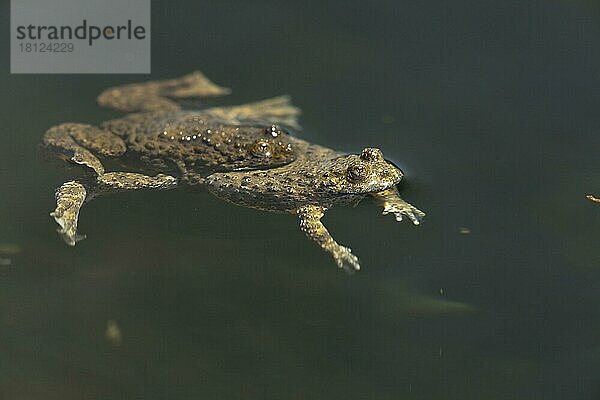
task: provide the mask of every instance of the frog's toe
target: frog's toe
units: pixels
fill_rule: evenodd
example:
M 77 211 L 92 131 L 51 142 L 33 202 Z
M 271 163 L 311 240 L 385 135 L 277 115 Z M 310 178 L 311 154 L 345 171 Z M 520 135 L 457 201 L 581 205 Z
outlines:
M 389 204 L 390 205 L 386 205 L 382 213 L 382 215 L 394 214 L 396 221 L 400 222 L 401 221 L 403 220 L 402 213 L 396 206 Z
M 393 214 L 398 222 L 402 221 L 404 216 L 408 217 L 412 221 L 414 225 L 419 225 L 425 215 L 425 213 L 413 206 L 409 204 L 404 205 L 392 204 L 386 204 L 386 205 L 382 213 L 384 215 Z
M 57 231 L 63 239 L 67 245 L 71 246 L 75 246 L 76 243 L 86 238 L 86 235 L 80 234 L 77 231 L 77 220 L 72 218 L 72 212 L 66 209 L 67 213 L 62 213 L 57 211 L 50 213 L 50 216 L 54 218 L 59 227 Z
M 414 225 L 419 225 L 420 223 L 423 219 L 425 215 L 425 213 L 415 207 L 411 206 L 409 210 L 405 211 L 404 214 L 405 215 L 412 221 Z
M 351 249 L 343 246 L 339 246 L 339 248 L 332 254 L 339 268 L 351 273 L 360 270 L 360 266 L 359 262 L 358 257 L 351 253 Z

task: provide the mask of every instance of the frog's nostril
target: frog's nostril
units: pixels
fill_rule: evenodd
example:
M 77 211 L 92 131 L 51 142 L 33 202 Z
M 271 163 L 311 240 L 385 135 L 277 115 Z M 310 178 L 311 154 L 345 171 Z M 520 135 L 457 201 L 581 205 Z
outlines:
M 365 148 L 361 153 L 360 158 L 366 161 L 381 161 L 384 159 L 381 150 L 380 150 L 376 148 Z

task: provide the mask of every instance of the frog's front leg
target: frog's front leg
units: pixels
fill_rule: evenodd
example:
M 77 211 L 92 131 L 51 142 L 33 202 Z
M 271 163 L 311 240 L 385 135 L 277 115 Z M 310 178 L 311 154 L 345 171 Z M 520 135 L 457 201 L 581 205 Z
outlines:
M 379 192 L 373 193 L 371 194 L 375 199 L 383 208 L 383 215 L 386 215 L 390 213 L 394 214 L 397 221 L 402 221 L 404 215 L 412 221 L 414 225 L 419 225 L 425 215 L 426 214 L 401 198 L 396 187 Z
M 175 110 L 181 108 L 176 101 L 170 100 L 174 98 L 203 97 L 225 95 L 230 93 L 230 89 L 219 86 L 212 82 L 203 74 L 199 70 L 178 78 L 153 81 L 123 85 L 107 89 L 98 96 L 97 100 L 100 105 L 126 112 Z
M 66 182 L 58 188 L 55 194 L 57 206 L 55 210 L 50 214 L 55 220 L 59 226 L 57 231 L 68 245 L 73 246 L 79 241 L 86 237 L 77 233 L 77 228 L 80 209 L 85 203 L 100 195 L 124 191 L 146 189 L 168 190 L 177 186 L 177 178 L 160 174 L 154 177 L 136 173 L 120 172 L 103 173 L 94 179 L 82 181 L 74 181 Z
M 301 206 L 297 211 L 300 221 L 301 230 L 305 233 L 307 237 L 317 243 L 322 249 L 331 254 L 339 267 L 348 271 L 359 270 L 360 268 L 359 262 L 357 257 L 351 253 L 351 249 L 341 245 L 335 241 L 321 221 L 326 209 L 322 207 L 313 205 Z

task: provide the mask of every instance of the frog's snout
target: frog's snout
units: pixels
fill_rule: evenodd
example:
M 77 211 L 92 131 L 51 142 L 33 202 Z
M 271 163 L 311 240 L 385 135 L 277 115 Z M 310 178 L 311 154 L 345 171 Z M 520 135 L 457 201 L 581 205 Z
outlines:
M 371 163 L 373 166 L 373 170 L 377 178 L 375 179 L 382 183 L 386 183 L 390 186 L 398 184 L 403 176 L 402 171 L 392 163 L 386 161 L 381 150 L 377 148 L 364 148 L 359 156 L 361 160 Z

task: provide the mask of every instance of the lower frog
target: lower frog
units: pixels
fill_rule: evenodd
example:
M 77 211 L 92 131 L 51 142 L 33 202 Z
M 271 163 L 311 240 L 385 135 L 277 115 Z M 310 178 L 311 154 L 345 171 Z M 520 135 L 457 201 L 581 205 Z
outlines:
M 51 214 L 59 226 L 58 232 L 67 244 L 72 246 L 85 237 L 77 232 L 79 213 L 83 204 L 101 195 L 114 192 L 147 189 L 165 190 L 183 186 L 200 186 L 218 197 L 235 204 L 272 212 L 293 213 L 299 217 L 301 230 L 313 241 L 332 256 L 338 266 L 348 270 L 360 270 L 358 258 L 348 248 L 336 242 L 321 221 L 326 211 L 338 204 L 355 204 L 368 195 L 383 207 L 383 214 L 393 214 L 398 222 L 405 217 L 417 226 L 425 214 L 401 198 L 396 187 L 404 175 L 401 170 L 386 160 L 378 148 L 366 148 L 358 154 L 346 154 L 302 140 L 291 135 L 285 127 L 299 129 L 298 120 L 300 110 L 291 104 L 289 96 L 281 96 L 242 105 L 191 110 L 182 108 L 179 99 L 198 98 L 229 94 L 230 90 L 215 84 L 198 71 L 179 78 L 124 85 L 105 90 L 97 99 L 100 105 L 130 113 L 123 117 L 103 122 L 98 126 L 79 123 L 66 123 L 50 128 L 43 137 L 42 146 L 70 163 L 82 166 L 85 172 L 80 178 L 65 183 L 56 190 L 56 208 Z M 127 172 L 105 170 L 105 165 L 111 158 Z

